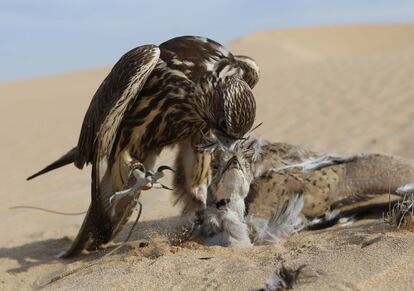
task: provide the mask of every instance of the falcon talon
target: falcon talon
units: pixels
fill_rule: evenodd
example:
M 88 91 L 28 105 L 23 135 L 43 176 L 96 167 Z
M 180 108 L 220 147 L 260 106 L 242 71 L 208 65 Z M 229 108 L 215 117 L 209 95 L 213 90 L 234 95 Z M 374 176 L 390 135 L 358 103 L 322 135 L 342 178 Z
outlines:
M 153 184 L 153 187 L 156 189 L 164 189 L 168 190 L 173 191 L 174 189 L 170 187 L 160 183 L 155 183 L 157 184 Z
M 194 221 L 188 234 L 188 240 L 192 240 L 199 236 L 202 232 L 203 228 L 203 224 L 198 221 Z
M 152 188 L 153 184 L 154 183 L 150 180 L 149 180 L 146 174 L 147 174 L 138 169 L 134 169 L 132 173 L 136 180 L 135 184 L 131 187 L 125 190 L 119 191 L 114 193 L 109 199 L 110 205 L 113 205 L 113 200 L 119 200 L 123 198 L 124 197 L 129 196 L 133 197 L 136 192 L 140 190 L 146 190 Z M 150 186 L 147 185 L 150 184 Z M 153 176 L 148 176 L 151 177 Z M 142 186 L 147 186 L 145 187 Z
M 164 185 L 157 181 L 165 176 L 163 172 L 165 170 L 169 170 L 175 172 L 173 169 L 168 166 L 160 166 L 154 174 L 152 171 L 143 172 L 142 169 L 144 168 L 136 168 L 132 171 L 132 175 L 135 177 L 136 181 L 134 185 L 128 189 L 116 192 L 110 197 L 110 205 L 113 205 L 113 201 L 114 199 L 118 200 L 124 197 L 129 196 L 133 197 L 136 192 L 142 190 L 148 190 L 152 188 L 155 184 L 159 184 L 162 189 L 174 190 Z
M 149 172 L 147 172 L 147 176 L 150 177 L 152 186 L 153 186 L 156 184 L 160 186 L 162 188 L 172 190 L 172 189 L 158 182 L 158 180 L 164 177 L 165 176 L 164 172 L 165 170 L 169 170 L 175 173 L 175 170 L 168 166 L 160 166 L 155 173 Z
M 133 188 L 130 188 L 125 190 L 116 192 L 110 197 L 109 202 L 112 207 L 114 204 L 114 200 L 117 201 L 118 201 L 124 197 L 131 195 L 133 195 L 130 193 L 134 193 Z

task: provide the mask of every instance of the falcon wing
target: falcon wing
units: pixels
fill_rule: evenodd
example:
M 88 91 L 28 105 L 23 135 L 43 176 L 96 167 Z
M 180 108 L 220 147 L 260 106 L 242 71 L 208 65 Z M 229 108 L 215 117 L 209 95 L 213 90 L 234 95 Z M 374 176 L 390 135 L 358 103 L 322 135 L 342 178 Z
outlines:
M 160 53 L 159 47 L 152 45 L 144 45 L 131 50 L 122 56 L 102 83 L 93 97 L 85 116 L 82 126 L 77 148 L 79 157 L 76 162 L 77 166 L 81 167 L 86 163 L 90 163 L 93 161 L 94 153 L 97 148 L 94 143 L 98 140 L 100 140 L 104 149 L 112 147 L 113 139 L 117 132 L 120 121 L 124 113 L 135 100 L 149 75 L 157 63 Z
M 251 58 L 247 56 L 238 55 L 234 56 L 234 57 L 237 62 L 238 66 L 243 70 L 242 76 L 244 80 L 249 86 L 252 90 L 259 80 L 260 72 L 259 67 L 255 61 Z
M 86 163 L 92 162 L 91 204 L 82 226 L 70 249 L 61 256 L 68 257 L 76 254 L 86 248 L 90 250 L 110 241 L 119 229 L 121 223 L 125 223 L 125 216 L 129 217 L 130 214 L 118 215 L 116 220 L 111 215 L 111 208 L 109 204 L 109 199 L 113 192 L 111 180 L 109 173 L 109 160 L 115 140 L 119 131 L 119 127 L 125 113 L 131 107 L 159 59 L 160 51 L 158 47 L 151 45 L 144 45 L 136 48 L 126 53 L 115 65 L 98 89 L 93 98 L 84 119 L 78 144 L 79 159 L 75 162 L 80 168 Z M 128 200 L 125 206 L 125 211 L 130 213 L 133 200 Z

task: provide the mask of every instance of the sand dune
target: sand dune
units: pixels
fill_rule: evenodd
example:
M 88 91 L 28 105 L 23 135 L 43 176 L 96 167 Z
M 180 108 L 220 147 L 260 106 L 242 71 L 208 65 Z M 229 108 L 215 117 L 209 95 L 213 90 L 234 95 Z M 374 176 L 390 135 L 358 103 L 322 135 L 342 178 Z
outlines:
M 395 25 L 343 26 L 265 31 L 246 36 L 230 43 L 229 47 L 235 52 L 249 55 L 255 58 L 261 66 L 262 75 L 260 83 L 254 91 L 258 102 L 257 122 L 264 122 L 254 133 L 270 140 L 301 144 L 319 150 L 340 153 L 383 152 L 414 159 L 414 24 Z M 262 287 L 268 275 L 283 263 L 294 268 L 307 263 L 305 279 L 300 282 L 298 289 L 343 290 L 360 290 L 413 289 L 414 234 L 402 232 L 389 232 L 383 223 L 373 220 L 366 220 L 352 226 L 296 235 L 278 245 L 241 249 L 207 248 L 192 242 L 180 247 L 166 243 L 163 235 L 153 237 L 156 232 L 174 232 L 173 226 L 180 221 L 174 217 L 180 211 L 172 206 L 168 191 L 152 190 L 143 195 L 144 210 L 142 221 L 135 233 L 132 242 L 117 254 L 48 286 L 49 289 L 167 289 L 234 289 L 249 290 Z M 79 228 L 83 216 L 60 216 L 28 210 L 9 210 L 8 206 L 33 205 L 74 212 L 86 209 L 89 203 L 89 170 L 79 171 L 72 167 L 65 168 L 30 182 L 24 181 L 25 177 L 62 154 L 76 143 L 83 116 L 93 94 L 110 67 L 69 73 L 46 78 L 0 84 L 0 94 L 2 102 L 0 109 L 0 152 L 2 164 L 0 220 L 0 290 L 29 289 L 40 285 L 64 271 L 95 262 L 99 256 L 92 255 L 76 261 L 55 260 L 54 255 L 68 247 L 70 242 L 65 236 L 73 237 Z M 137 248 L 141 238 L 152 238 L 149 248 Z M 172 163 L 172 153 L 165 153 L 160 163 Z

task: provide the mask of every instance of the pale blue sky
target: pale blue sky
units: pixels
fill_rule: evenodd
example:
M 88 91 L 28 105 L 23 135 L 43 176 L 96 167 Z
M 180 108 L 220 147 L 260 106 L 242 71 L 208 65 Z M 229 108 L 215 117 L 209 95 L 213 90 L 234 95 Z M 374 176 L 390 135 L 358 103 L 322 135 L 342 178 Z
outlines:
M 210 0 L 204 1 L 188 0 L 155 1 L 127 0 L 110 1 L 106 0 L 0 0 L 0 82 L 18 79 L 25 79 L 77 69 L 96 67 L 114 63 L 124 52 L 136 46 L 147 43 L 157 44 L 173 36 L 189 34 L 206 36 L 222 42 L 229 41 L 242 35 L 262 29 L 331 24 L 356 23 L 414 22 L 414 0 L 408 0 L 259 0 Z

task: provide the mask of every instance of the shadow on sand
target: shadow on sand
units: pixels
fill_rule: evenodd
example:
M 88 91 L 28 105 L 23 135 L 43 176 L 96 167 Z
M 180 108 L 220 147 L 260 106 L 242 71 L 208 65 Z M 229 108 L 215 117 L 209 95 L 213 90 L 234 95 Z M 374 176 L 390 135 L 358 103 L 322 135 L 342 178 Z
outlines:
M 28 271 L 29 269 L 38 265 L 45 264 L 50 264 L 58 260 L 55 256 L 61 251 L 70 245 L 70 239 L 66 237 L 64 238 L 54 239 L 50 239 L 32 242 L 19 246 L 7 248 L 0 248 L 0 258 L 7 258 L 15 260 L 20 266 L 6 271 L 12 273 L 19 273 Z
M 55 257 L 60 253 L 69 248 L 72 240 L 67 237 L 62 238 L 49 239 L 31 242 L 18 246 L 7 248 L 0 248 L 0 258 L 8 258 L 16 261 L 20 266 L 6 271 L 12 274 L 19 273 L 28 271 L 30 268 L 45 264 L 52 264 L 60 262 L 71 263 L 77 261 L 93 261 L 100 258 L 114 247 L 107 248 L 109 250 L 99 251 L 85 255 L 80 255 L 72 259 L 60 259 Z M 188 221 L 180 217 L 171 217 L 162 219 L 139 222 L 135 228 L 129 240 L 131 242 L 143 240 L 145 241 L 150 240 L 156 235 L 166 237 L 173 241 L 178 240 L 182 237 L 183 229 L 188 225 Z M 122 242 L 126 237 L 134 223 L 128 223 L 124 229 L 115 240 L 115 243 Z M 124 246 L 120 253 L 128 251 L 128 246 Z
M 80 255 L 70 259 L 59 259 L 55 256 L 70 247 L 71 240 L 65 236 L 64 238 L 50 239 L 26 243 L 20 246 L 5 248 L 0 248 L 0 258 L 8 258 L 16 261 L 20 266 L 6 271 L 13 274 L 28 271 L 30 268 L 45 264 L 64 263 L 71 263 L 79 261 L 86 262 L 93 262 L 106 254 L 112 250 L 114 246 L 107 249 L 84 255 Z M 129 241 L 136 244 L 141 241 L 150 242 L 156 236 L 166 238 L 171 244 L 183 242 L 187 238 L 190 227 L 190 222 L 186 219 L 178 216 L 167 218 L 139 222 L 133 231 Z M 336 226 L 329 228 L 309 232 L 314 234 L 328 232 L 335 232 L 335 236 L 341 237 L 344 243 L 362 244 L 368 235 L 380 234 L 390 230 L 384 223 L 377 220 L 366 221 L 346 226 Z M 124 241 L 132 227 L 133 223 L 131 221 L 118 236 L 115 240 L 116 244 Z M 125 245 L 116 253 L 123 253 L 127 252 L 131 249 L 131 245 Z

